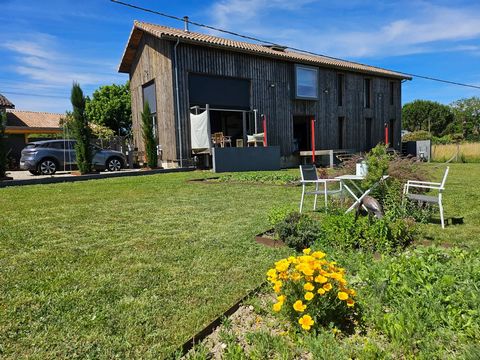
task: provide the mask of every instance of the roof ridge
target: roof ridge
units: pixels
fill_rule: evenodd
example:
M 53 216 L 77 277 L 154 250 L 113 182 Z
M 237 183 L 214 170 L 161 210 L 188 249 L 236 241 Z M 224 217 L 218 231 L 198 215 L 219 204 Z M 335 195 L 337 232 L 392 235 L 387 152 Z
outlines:
M 7 112 L 11 112 L 12 113 L 17 112 L 21 112 L 23 113 L 27 112 L 39 114 L 43 114 L 58 115 L 65 115 L 65 113 L 58 113 L 42 111 L 33 111 L 29 110 L 11 109 L 6 109 Z

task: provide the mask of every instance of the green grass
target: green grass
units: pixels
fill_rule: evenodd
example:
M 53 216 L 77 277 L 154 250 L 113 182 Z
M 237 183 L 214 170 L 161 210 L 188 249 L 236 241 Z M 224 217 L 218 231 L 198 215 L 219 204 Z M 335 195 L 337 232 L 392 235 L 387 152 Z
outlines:
M 212 176 L 208 173 L 177 173 L 132 178 L 110 179 L 85 182 L 0 189 L 0 358 L 161 358 L 169 354 L 264 279 L 265 270 L 277 259 L 284 256 L 289 251 L 266 248 L 253 242 L 253 235 L 266 229 L 268 211 L 275 206 L 299 203 L 300 188 L 268 185 L 256 186 L 246 183 L 186 183 L 189 178 Z M 480 166 L 472 164 L 452 164 L 444 197 L 446 217 L 464 216 L 466 225 L 448 227 L 444 230 L 437 224 L 421 225 L 422 235 L 437 244 L 448 243 L 470 250 L 478 248 L 480 180 Z M 369 266 L 373 259 L 346 253 L 343 257 L 348 270 L 368 275 L 375 286 L 376 280 L 386 276 L 385 269 L 393 258 L 387 258 L 374 267 Z M 376 329 L 357 340 L 371 347 L 365 354 L 380 354 L 389 349 L 385 335 L 376 335 Z M 351 338 L 344 342 L 333 344 L 328 350 L 335 354 L 351 354 L 357 339 Z M 331 336 L 324 334 L 310 344 L 308 349 L 320 348 L 331 341 Z M 259 336 L 265 344 L 256 350 L 261 354 L 275 346 L 277 340 Z M 426 165 L 432 167 L 435 178 L 441 179 L 444 165 Z M 415 298 L 403 297 L 399 303 L 411 301 L 409 309 L 414 309 L 417 303 Z M 372 311 L 370 321 L 381 327 L 381 319 L 372 319 L 381 313 Z M 308 197 L 306 208 L 311 209 L 312 197 Z M 376 295 L 376 287 L 364 296 Z M 433 338 L 427 343 L 436 351 Z M 401 343 L 394 348 L 401 354 Z
M 0 357 L 7 358 L 160 358 L 167 355 L 262 281 L 267 267 L 283 251 L 266 248 L 253 242 L 253 235 L 265 230 L 267 213 L 275 205 L 298 201 L 299 189 L 274 186 L 252 186 L 236 184 L 216 184 L 186 183 L 187 179 L 205 175 L 197 173 L 182 173 L 73 183 L 0 189 L 0 206 L 2 213 L 0 220 Z

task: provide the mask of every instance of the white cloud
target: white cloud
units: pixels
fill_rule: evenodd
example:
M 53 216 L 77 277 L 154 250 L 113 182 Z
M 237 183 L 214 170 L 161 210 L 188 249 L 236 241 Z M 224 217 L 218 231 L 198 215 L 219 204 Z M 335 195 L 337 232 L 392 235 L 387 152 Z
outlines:
M 272 1 L 260 0 L 222 0 L 211 7 L 213 20 L 217 26 L 255 34 L 274 42 L 340 57 L 357 57 L 361 58 L 415 54 L 419 53 L 448 51 L 456 47 L 457 51 L 478 52 L 478 47 L 464 44 L 462 42 L 480 37 L 480 8 L 447 7 L 434 5 L 424 2 L 417 2 L 409 6 L 403 2 L 396 3 L 396 11 L 389 11 L 396 14 L 400 13 L 409 15 L 367 18 L 363 21 L 349 21 L 348 14 L 339 17 L 335 27 L 326 19 L 322 19 L 322 12 L 319 7 L 318 13 L 307 14 L 315 20 L 306 24 L 301 21 L 283 21 L 281 26 L 269 22 L 261 21 L 261 13 L 279 11 L 278 14 L 288 19 L 289 12 L 305 15 L 309 11 L 301 11 L 303 7 L 313 1 L 302 1 L 298 2 L 281 0 Z M 316 7 L 309 6 L 307 10 L 311 10 Z
M 71 86 L 74 81 L 80 83 L 86 93 L 101 85 L 126 81 L 125 77 L 117 73 L 113 61 L 105 60 L 90 60 L 88 56 L 76 56 L 63 46 L 56 37 L 42 33 L 33 33 L 26 35 L 18 35 L 18 39 L 10 40 L 0 45 L 3 48 L 7 50 L 14 60 L 9 67 L 9 71 L 18 75 L 8 83 L 2 83 L 2 90 L 6 92 L 10 91 L 28 95 L 14 95 L 10 97 L 18 99 L 16 104 L 19 109 L 62 111 L 69 107 L 68 98 Z M 38 97 L 52 94 L 53 97 Z

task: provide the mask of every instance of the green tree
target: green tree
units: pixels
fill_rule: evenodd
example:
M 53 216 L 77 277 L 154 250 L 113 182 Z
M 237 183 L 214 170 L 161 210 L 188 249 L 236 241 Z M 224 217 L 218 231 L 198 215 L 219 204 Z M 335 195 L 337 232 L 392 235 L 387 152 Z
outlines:
M 454 126 L 451 133 L 462 133 L 465 139 L 472 140 L 478 140 L 480 137 L 480 97 L 472 97 L 470 98 L 461 99 L 454 102 L 450 105 L 452 109 L 455 119 Z
M 102 86 L 96 90 L 94 92 L 91 99 L 87 96 L 86 103 L 86 113 L 89 120 L 93 123 L 107 127 L 113 130 L 116 135 L 125 135 L 129 134 L 132 125 L 131 110 L 131 102 L 129 81 L 123 85 L 111 84 L 113 85 Z
M 6 149 L 4 145 L 4 136 L 7 120 L 7 116 L 5 111 L 0 111 L 0 179 L 4 178 L 6 177 L 7 163 L 7 158 Z
M 146 100 L 144 107 L 141 117 L 142 117 L 142 134 L 145 147 L 145 152 L 147 160 L 148 166 L 152 168 L 157 167 L 158 158 L 156 148 L 156 141 L 154 135 L 153 128 L 153 124 L 151 112 L 150 107 Z
M 415 100 L 415 101 L 405 104 L 402 109 L 402 118 L 403 128 L 410 131 L 415 131 L 422 130 L 429 131 L 435 136 L 441 136 L 446 134 L 447 127 L 454 122 L 454 118 L 453 113 L 450 107 L 433 101 L 425 100 Z
M 91 137 L 91 132 L 85 112 L 85 98 L 79 84 L 75 83 L 74 82 L 71 93 L 71 101 L 73 109 L 72 116 L 72 128 L 73 136 L 76 141 L 75 149 L 76 153 L 77 164 L 81 174 L 84 174 L 90 172 L 92 168 L 92 157 L 90 141 Z

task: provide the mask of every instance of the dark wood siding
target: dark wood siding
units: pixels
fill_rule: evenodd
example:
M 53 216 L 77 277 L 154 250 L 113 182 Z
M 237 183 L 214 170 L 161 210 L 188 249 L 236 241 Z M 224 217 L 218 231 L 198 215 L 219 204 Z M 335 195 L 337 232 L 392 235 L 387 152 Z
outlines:
M 294 150 L 293 137 L 293 115 L 313 115 L 316 119 L 316 145 L 318 149 L 336 149 L 338 145 L 338 117 L 345 117 L 345 139 L 344 148 L 365 151 L 367 146 L 365 118 L 371 118 L 372 145 L 384 140 L 384 122 L 395 118 L 395 130 L 396 138 L 400 139 L 401 120 L 401 84 L 399 80 L 343 71 L 344 83 L 343 106 L 337 105 L 337 70 L 319 67 L 319 100 L 295 100 L 294 95 L 294 63 L 242 53 L 184 43 L 180 43 L 177 48 L 178 62 L 178 84 L 182 133 L 182 147 L 184 160 L 191 156 L 190 141 L 188 78 L 189 72 L 248 79 L 251 83 L 250 107 L 267 116 L 269 145 L 280 145 L 282 157 L 289 158 Z M 135 92 L 142 81 L 137 80 L 133 83 L 134 77 L 143 77 L 144 71 L 151 67 L 156 67 L 158 110 L 164 109 L 165 127 L 170 135 L 164 148 L 170 158 L 179 159 L 179 150 L 175 140 L 175 98 L 173 42 L 155 39 L 147 42 L 152 50 L 157 49 L 158 57 L 163 57 L 162 61 L 152 59 L 156 53 L 149 53 L 149 60 L 144 62 L 136 59 L 136 64 L 140 62 L 142 66 L 132 67 L 132 100 L 137 96 Z M 367 76 L 371 81 L 371 108 L 367 109 L 363 106 L 364 80 Z M 390 104 L 390 81 L 394 82 L 395 105 Z M 141 103 L 137 99 L 132 106 L 132 112 L 139 113 L 136 109 Z M 139 54 L 146 51 L 145 46 L 138 50 L 137 58 Z M 143 84 L 149 79 L 143 78 Z M 134 124 L 139 121 L 134 117 Z M 141 141 L 137 134 L 136 141 Z M 401 144 L 394 144 L 397 149 Z

